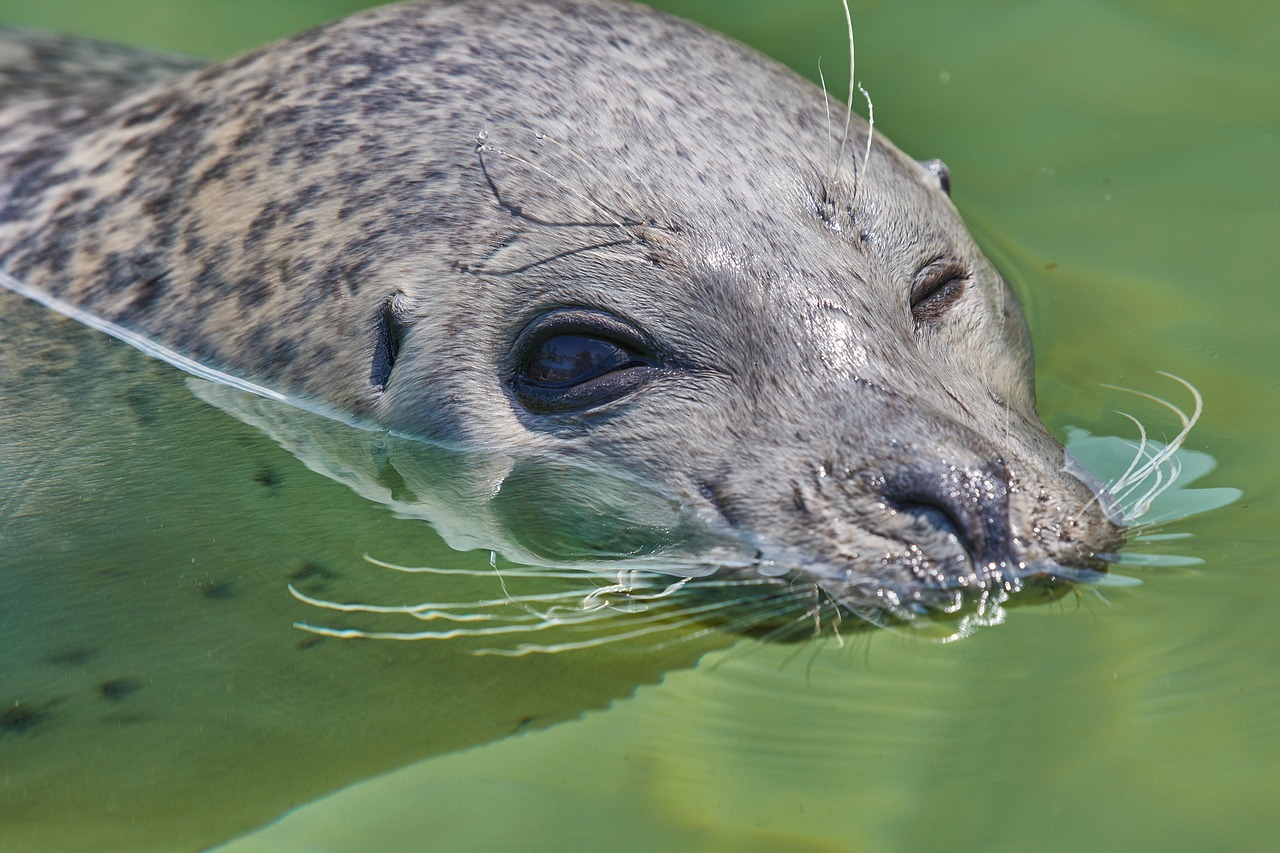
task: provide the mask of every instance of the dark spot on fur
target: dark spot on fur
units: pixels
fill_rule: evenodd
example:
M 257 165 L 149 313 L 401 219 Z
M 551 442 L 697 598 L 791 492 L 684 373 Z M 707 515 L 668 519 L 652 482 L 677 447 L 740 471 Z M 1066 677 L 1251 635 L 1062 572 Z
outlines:
M 272 347 L 276 336 L 276 331 L 270 320 L 265 320 L 250 330 L 247 336 L 248 349 L 260 356 Z
M 164 295 L 169 283 L 168 273 L 161 273 L 137 282 L 132 289 L 133 293 L 127 306 L 117 319 L 123 319 L 143 313 L 154 307 Z
M 297 342 L 291 339 L 282 339 L 275 342 L 271 348 L 270 357 L 272 363 L 278 365 L 284 365 L 296 361 L 298 348 Z
M 282 206 L 281 211 L 286 221 L 294 219 L 299 213 L 312 207 L 323 196 L 325 188 L 323 184 L 317 183 L 311 183 L 290 199 L 288 203 Z
M 151 123 L 164 114 L 169 105 L 166 100 L 154 99 L 144 107 L 140 108 L 126 117 L 121 123 L 122 128 L 131 128 L 139 125 Z
M 142 685 L 139 681 L 128 678 L 119 678 L 106 681 L 99 685 L 98 690 L 103 699 L 112 702 L 119 702 L 141 689 Z
M 225 180 L 233 167 L 244 159 L 234 155 L 225 155 L 200 174 L 191 185 L 191 189 L 198 189 L 211 182 Z
M 74 213 L 86 203 L 91 195 L 90 189 L 82 187 L 73 191 L 56 206 L 53 211 L 55 216 L 70 213 Z
M 235 291 L 239 302 L 242 307 L 249 309 L 259 306 L 269 298 L 273 290 L 264 275 L 255 274 L 239 278 L 235 285 Z
M 288 237 L 288 242 L 294 244 L 301 244 L 311 241 L 317 230 L 316 221 L 308 219 L 301 222 L 296 225 Z
M 318 291 L 331 297 L 341 298 L 356 294 L 367 275 L 370 261 L 367 257 L 350 260 L 351 254 L 344 252 L 339 255 L 337 260 L 329 265 L 320 275 L 316 285 Z
M 314 261 L 309 258 L 303 258 L 289 260 L 287 268 L 282 266 L 280 273 L 281 279 L 287 281 L 292 278 L 301 279 L 309 276 L 315 267 Z
M 15 157 L 6 164 L 7 173 L 5 203 L 0 209 L 0 222 L 18 221 L 26 217 L 28 199 L 39 197 L 50 188 L 79 177 L 79 169 L 71 169 L 58 173 L 53 173 L 53 167 L 65 153 L 63 147 L 39 145 Z
M 338 353 L 332 345 L 328 344 L 323 344 L 315 349 L 313 357 L 314 361 L 321 363 L 328 363 L 337 359 Z
M 224 243 L 213 250 L 197 275 L 195 283 L 196 289 L 202 292 L 211 294 L 221 292 L 225 285 L 223 270 L 226 266 L 229 255 L 229 248 Z
M 131 258 L 119 252 L 112 252 L 102 258 L 98 271 L 98 275 L 104 287 L 110 290 L 116 291 L 124 289 L 134 281 L 136 271 Z
M 247 233 L 242 243 L 242 247 L 246 253 L 251 252 L 266 236 L 269 231 L 278 225 L 281 218 L 281 214 L 278 206 L 273 200 L 263 205 L 249 225 Z

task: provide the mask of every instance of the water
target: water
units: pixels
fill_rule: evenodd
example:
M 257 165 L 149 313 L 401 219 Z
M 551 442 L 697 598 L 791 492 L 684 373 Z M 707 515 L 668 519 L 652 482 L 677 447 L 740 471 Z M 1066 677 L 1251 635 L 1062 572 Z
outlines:
M 1173 395 L 1158 369 L 1184 376 L 1202 389 L 1207 409 L 1187 446 L 1214 456 L 1219 466 L 1196 484 L 1242 488 L 1240 501 L 1167 527 L 1194 537 L 1144 544 L 1140 550 L 1196 560 L 1123 568 L 1143 583 L 1012 611 L 1006 623 L 950 645 L 888 632 L 849 643 L 779 647 L 743 641 L 708 655 L 693 669 L 631 656 L 615 683 L 559 702 L 554 693 L 615 671 L 618 658 L 556 656 L 504 670 L 503 679 L 554 695 L 531 701 L 553 718 L 574 716 L 666 671 L 662 681 L 573 721 L 507 738 L 521 718 L 483 721 L 470 736 L 426 751 L 476 744 L 344 790 L 225 850 L 497 849 L 926 850 L 1270 848 L 1280 794 L 1280 646 L 1274 626 L 1280 457 L 1271 450 L 1280 403 L 1274 318 L 1280 302 L 1272 253 L 1280 235 L 1280 16 L 1261 0 L 1216 4 L 1135 2 L 855 4 L 859 77 L 874 97 L 877 125 L 915 157 L 943 156 L 953 170 L 953 196 L 983 243 L 1017 284 L 1033 326 L 1043 416 L 1060 437 L 1072 426 L 1107 435 L 1127 428 L 1110 410 L 1133 405 L 1104 382 Z M 739 36 L 815 77 L 819 57 L 831 87 L 844 89 L 843 19 L 835 2 L 729 4 L 685 2 L 682 13 Z M 249 4 L 167 4 L 159 39 L 172 46 L 223 54 L 337 11 L 340 4 L 285 9 L 258 35 L 237 28 L 258 16 Z M 326 492 L 295 462 L 284 482 L 326 494 L 316 532 L 352 513 L 386 542 L 386 557 L 413 562 L 408 534 L 334 485 Z M 0 1 L 0 15 L 147 41 L 134 16 L 118 13 L 98 23 L 48 2 L 31 11 Z M 352 690 L 382 688 L 385 702 L 430 700 L 403 662 L 389 679 L 372 677 Z M 202 427 L 231 447 L 253 441 L 245 478 L 278 450 L 221 420 Z M 420 671 L 461 684 L 465 657 L 421 652 Z M 318 692 L 308 714 L 341 716 L 355 692 Z M 320 547 L 358 562 L 361 542 Z M 362 726 L 357 716 L 328 732 L 336 740 Z M 379 721 L 399 738 L 410 722 Z M 494 686 L 495 705 L 514 700 Z

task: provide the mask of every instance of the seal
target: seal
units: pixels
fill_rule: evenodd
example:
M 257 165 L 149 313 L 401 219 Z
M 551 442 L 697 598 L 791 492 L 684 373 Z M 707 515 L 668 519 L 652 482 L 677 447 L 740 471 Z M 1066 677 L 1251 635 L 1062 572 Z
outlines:
M 591 0 L 446 1 L 378 8 L 215 66 L 36 33 L 0 33 L 0 283 L 17 293 L 0 293 L 0 532 L 6 555 L 0 590 L 0 706 L 0 847 L 19 849 L 202 849 L 267 821 L 299 803 L 419 757 L 464 748 L 596 708 L 733 637 L 704 630 L 621 659 L 604 646 L 578 658 L 471 656 L 493 641 L 472 635 L 440 643 L 336 643 L 293 630 L 312 611 L 284 591 L 315 601 L 414 600 L 421 575 L 386 576 L 350 570 L 372 541 L 385 559 L 489 562 L 445 551 L 422 524 L 399 521 L 363 496 L 434 522 L 452 545 L 493 548 L 546 565 L 653 567 L 679 575 L 670 588 L 729 602 L 685 612 L 778 639 L 929 616 L 992 617 L 1000 600 L 1022 601 L 1102 570 L 1123 535 L 1093 483 L 1064 469 L 1063 450 L 1036 418 L 1027 328 L 1013 293 L 971 239 L 949 199 L 946 167 L 909 158 L 805 80 L 727 38 L 641 7 Z M 261 436 L 192 399 L 179 373 L 91 329 L 256 397 L 204 383 L 200 397 L 269 433 L 307 464 L 352 488 L 327 490 Z M 502 600 L 484 571 L 434 577 L 437 601 Z
M 645 8 L 598 0 L 459 1 L 381 7 L 221 64 L 156 83 L 113 71 L 82 89 L 67 86 L 67 71 L 96 62 L 91 50 L 43 50 L 42 87 L 6 87 L 0 138 L 0 264 L 12 288 L 172 359 L 401 436 L 619 471 L 670 496 L 741 555 L 712 567 L 725 576 L 753 578 L 787 615 L 822 612 L 875 624 L 984 606 L 1028 585 L 1050 590 L 1103 567 L 1124 536 L 1090 481 L 1064 469 L 1064 450 L 1037 419 L 1028 332 L 1014 293 L 970 237 L 949 198 L 950 176 L 940 161 L 916 162 L 795 73 L 722 36 Z

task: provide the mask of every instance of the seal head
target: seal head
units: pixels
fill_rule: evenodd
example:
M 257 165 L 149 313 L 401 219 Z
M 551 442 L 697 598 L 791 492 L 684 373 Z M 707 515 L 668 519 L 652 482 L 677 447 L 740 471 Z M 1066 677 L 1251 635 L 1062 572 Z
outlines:
M 592 0 L 494 3 L 467 1 L 382 7 L 108 104 L 88 99 L 44 113 L 56 119 L 0 151 L 0 254 L 5 272 L 33 288 L 202 363 L 407 436 L 618 471 L 663 493 L 736 544 L 742 558 L 721 572 L 764 581 L 788 616 L 827 608 L 877 623 L 990 602 L 1033 581 L 1054 588 L 1080 570 L 1098 570 L 1123 539 L 1091 484 L 1064 470 L 1064 450 L 1037 419 L 1028 333 L 1014 293 L 973 242 L 949 198 L 946 166 L 911 160 L 855 117 L 846 138 L 843 107 L 785 68 L 719 35 L 647 9 Z

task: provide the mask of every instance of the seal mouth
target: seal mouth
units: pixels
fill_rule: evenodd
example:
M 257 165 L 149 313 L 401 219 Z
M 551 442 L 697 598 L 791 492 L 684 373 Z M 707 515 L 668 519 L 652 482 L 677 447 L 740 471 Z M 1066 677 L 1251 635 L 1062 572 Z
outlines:
M 736 632 L 777 640 L 804 639 L 814 634 L 930 623 L 962 631 L 1003 621 L 1005 608 L 1054 600 L 1082 586 L 1103 582 L 1123 540 L 1123 528 L 1106 519 L 1088 525 L 1093 537 L 1075 532 L 1078 525 L 1070 519 L 1038 531 L 1032 544 L 1002 524 L 988 524 L 980 536 L 943 507 L 919 502 L 895 506 L 899 525 L 880 534 L 888 548 L 874 556 L 814 559 L 797 547 L 765 548 L 749 566 L 722 567 L 714 577 L 757 584 L 754 599 L 741 608 L 727 608 L 720 624 Z M 708 597 L 695 581 L 681 594 Z M 1086 538 L 1105 548 L 1088 547 Z
M 1003 622 L 1006 608 L 1055 600 L 1071 591 L 1106 579 L 1105 561 L 1099 558 L 1094 566 L 1081 567 L 1061 565 L 1048 559 L 1034 562 L 1003 561 L 977 565 L 965 561 L 968 571 L 943 573 L 927 567 L 913 580 L 889 583 L 864 570 L 809 565 L 777 573 L 776 566 L 768 571 L 735 569 L 716 574 L 717 578 L 755 586 L 751 601 L 726 609 L 713 619 L 720 628 L 773 641 L 800 641 L 817 635 L 928 624 L 951 636 L 966 635 L 977 627 Z M 723 595 L 723 590 L 704 590 L 697 580 L 684 588 L 681 595 L 701 600 Z

